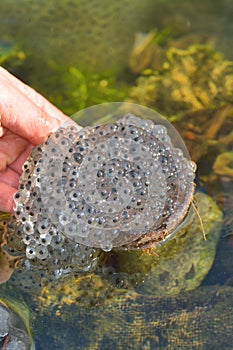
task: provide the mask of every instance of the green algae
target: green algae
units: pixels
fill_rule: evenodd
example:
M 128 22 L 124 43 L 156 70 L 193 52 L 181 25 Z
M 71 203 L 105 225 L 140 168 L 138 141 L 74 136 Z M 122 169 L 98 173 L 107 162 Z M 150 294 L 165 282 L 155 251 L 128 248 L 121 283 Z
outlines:
M 14 45 L 10 42 L 6 41 L 1 41 L 0 39 L 0 65 L 4 65 L 7 69 L 12 70 L 16 69 L 19 66 L 23 63 L 26 57 L 25 53 L 18 45 Z
M 77 111 L 92 105 L 114 101 L 121 101 L 125 99 L 128 89 L 126 84 L 117 82 L 115 77 L 109 73 L 86 73 L 74 66 L 59 66 L 51 63 L 47 68 L 50 78 L 48 81 L 47 76 L 42 77 L 38 82 L 37 78 L 30 75 L 30 79 L 34 87 L 42 93 L 52 102 L 61 109 L 68 115 L 70 115 Z

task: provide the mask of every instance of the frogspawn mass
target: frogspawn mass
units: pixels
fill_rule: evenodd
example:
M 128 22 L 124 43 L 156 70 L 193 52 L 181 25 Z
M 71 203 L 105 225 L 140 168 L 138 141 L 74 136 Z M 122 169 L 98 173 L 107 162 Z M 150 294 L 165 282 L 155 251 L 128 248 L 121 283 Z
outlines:
M 195 164 L 184 155 L 181 149 L 174 146 L 168 134 L 166 126 L 152 121 L 139 118 L 129 112 L 119 120 L 111 124 L 88 127 L 81 129 L 74 124 L 61 127 L 42 144 L 34 148 L 24 166 L 18 191 L 15 196 L 15 208 L 14 219 L 9 226 L 7 243 L 5 249 L 11 254 L 22 256 L 21 263 L 29 270 L 46 261 L 53 272 L 66 270 L 75 265 L 85 269 L 93 263 L 96 249 L 107 251 L 125 246 L 136 247 L 165 240 L 182 221 L 189 207 L 194 191 Z M 9 228 L 15 234 L 9 235 Z

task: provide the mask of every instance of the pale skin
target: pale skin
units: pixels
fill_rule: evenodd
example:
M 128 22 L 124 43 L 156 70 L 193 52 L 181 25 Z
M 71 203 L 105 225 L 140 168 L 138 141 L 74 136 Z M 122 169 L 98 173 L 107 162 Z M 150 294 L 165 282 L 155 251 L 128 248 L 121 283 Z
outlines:
M 39 144 L 45 140 L 51 132 L 55 131 L 61 124 L 69 119 L 69 118 L 37 92 L 19 80 L 0 66 L 0 211 L 7 212 L 13 212 L 14 202 L 13 197 L 17 190 L 20 176 L 22 172 L 22 165 L 26 160 L 31 150 L 35 145 Z

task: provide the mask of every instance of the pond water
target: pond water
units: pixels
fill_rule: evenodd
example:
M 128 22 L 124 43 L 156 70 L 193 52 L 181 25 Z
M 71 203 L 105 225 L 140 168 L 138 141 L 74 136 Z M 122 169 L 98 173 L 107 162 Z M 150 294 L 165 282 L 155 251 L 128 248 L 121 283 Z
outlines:
M 37 349 L 144 349 L 232 349 L 233 335 L 233 134 L 233 99 L 232 0 L 147 0 L 143 1 L 119 0 L 49 0 L 0 0 L 0 64 L 29 85 L 33 87 L 69 115 L 89 106 L 101 103 L 123 101 L 144 105 L 165 116 L 176 128 L 183 138 L 192 159 L 197 165 L 195 200 L 201 219 L 191 226 L 184 222 L 180 236 L 174 235 L 176 243 L 175 247 L 169 242 L 151 254 L 149 250 L 129 252 L 105 253 L 101 261 L 101 271 L 84 268 L 49 284 L 43 271 L 16 271 L 8 281 L 0 286 L 0 299 L 23 319 Z M 73 119 L 82 126 L 109 122 L 112 118 L 107 116 L 97 119 L 93 113 L 85 114 L 74 114 Z M 188 239 L 184 234 L 187 226 L 191 234 Z M 197 217 L 195 207 L 189 215 Z M 44 262 L 44 271 L 49 267 Z M 1 259 L 1 270 L 5 268 Z M 1 221 L 6 220 L 2 213 Z M 206 232 L 201 229 L 204 223 Z

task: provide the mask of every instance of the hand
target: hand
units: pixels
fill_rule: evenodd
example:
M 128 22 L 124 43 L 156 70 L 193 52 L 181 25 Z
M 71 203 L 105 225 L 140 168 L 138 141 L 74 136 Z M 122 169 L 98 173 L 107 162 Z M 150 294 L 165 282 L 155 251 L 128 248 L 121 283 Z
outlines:
M 43 97 L 34 90 L 17 79 L 0 66 L 0 211 L 8 212 L 12 212 L 14 204 L 13 197 L 18 188 L 19 178 L 22 172 L 22 166 L 34 145 L 39 144 L 45 140 L 49 134 L 57 129 L 61 123 L 65 121 L 69 118 L 60 111 Z

